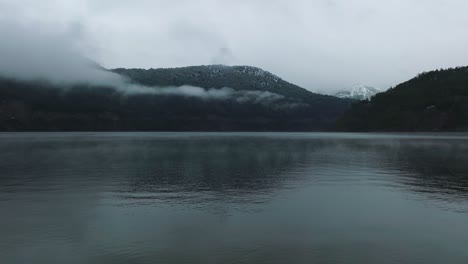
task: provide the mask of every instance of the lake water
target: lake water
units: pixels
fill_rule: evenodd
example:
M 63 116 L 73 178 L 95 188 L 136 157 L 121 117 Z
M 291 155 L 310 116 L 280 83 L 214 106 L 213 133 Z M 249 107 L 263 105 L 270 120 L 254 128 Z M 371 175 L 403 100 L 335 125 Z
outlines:
M 0 133 L 0 263 L 10 264 L 23 263 L 45 264 L 56 263 L 276 263 L 468 263 L 468 134 L 462 134 L 392 134 L 250 133 L 34 133 L 14 134 Z

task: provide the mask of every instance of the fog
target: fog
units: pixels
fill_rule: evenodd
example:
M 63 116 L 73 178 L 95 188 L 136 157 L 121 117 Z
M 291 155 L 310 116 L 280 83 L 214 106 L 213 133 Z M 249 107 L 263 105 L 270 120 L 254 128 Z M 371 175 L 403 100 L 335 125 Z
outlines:
M 275 74 L 288 81 L 313 91 L 333 92 L 359 83 L 383 90 L 407 80 L 424 71 L 467 65 L 468 55 L 465 51 L 468 44 L 468 36 L 466 32 L 468 2 L 463 0 L 398 0 L 386 1 L 364 0 L 301 0 L 281 1 L 249 0 L 229 1 L 207 0 L 192 1 L 182 0 L 136 0 L 132 1 L 114 0 L 41 0 L 0 0 L 0 24 L 10 23 L 33 26 L 36 31 L 44 31 L 43 25 L 55 32 L 69 32 L 85 54 L 107 68 L 165 68 L 208 64 L 245 65 L 257 66 Z
M 45 79 L 57 83 L 89 83 L 97 85 L 109 85 L 114 86 L 122 83 L 123 79 L 118 75 L 105 70 L 96 63 L 84 56 L 79 49 L 79 41 L 69 32 L 55 32 L 44 26 L 34 27 L 8 23 L 0 24 L 0 35 L 2 39 L 0 42 L 0 75 L 26 80 L 41 79 Z
M 76 84 L 88 84 L 94 86 L 96 90 L 102 87 L 111 87 L 126 95 L 146 94 L 157 95 L 193 97 L 209 100 L 234 100 L 241 103 L 271 104 L 285 98 L 281 95 L 265 91 L 249 91 L 243 90 L 237 91 L 228 87 L 217 89 L 207 89 L 186 85 L 178 87 L 153 87 L 135 84 L 126 78 L 105 69 L 90 59 L 85 57 L 79 49 L 79 38 L 71 32 L 53 32 L 42 26 L 43 31 L 38 31 L 31 27 L 3 23 L 0 27 L 0 34 L 3 40 L 0 44 L 0 76 L 9 77 L 27 81 L 39 79 L 49 81 L 56 85 L 65 89 Z M 290 107 L 295 105 L 283 103 L 279 107 Z
M 284 96 L 274 93 L 266 91 L 235 90 L 228 87 L 224 87 L 220 89 L 214 88 L 208 89 L 187 85 L 175 87 L 153 87 L 131 84 L 126 84 L 128 85 L 116 86 L 116 89 L 128 95 L 143 94 L 155 95 L 174 96 L 194 97 L 206 100 L 233 100 L 239 103 L 252 103 L 266 105 L 270 105 L 279 101 L 285 98 Z M 289 108 L 299 106 L 301 105 L 299 103 L 281 102 L 274 107 L 281 108 Z

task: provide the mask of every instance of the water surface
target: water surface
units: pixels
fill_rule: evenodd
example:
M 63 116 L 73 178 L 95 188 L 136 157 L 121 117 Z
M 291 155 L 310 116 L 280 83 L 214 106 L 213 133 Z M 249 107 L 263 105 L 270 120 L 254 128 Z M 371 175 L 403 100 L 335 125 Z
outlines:
M 236 263 L 468 263 L 468 134 L 336 134 L 302 133 L 30 133 L 14 134 L 0 133 L 0 263 Z

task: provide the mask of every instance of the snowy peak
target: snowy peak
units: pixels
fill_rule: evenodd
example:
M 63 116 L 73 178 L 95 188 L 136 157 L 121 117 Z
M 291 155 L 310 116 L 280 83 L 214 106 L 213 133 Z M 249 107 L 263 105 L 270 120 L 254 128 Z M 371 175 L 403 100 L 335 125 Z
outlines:
M 233 66 L 234 71 L 237 71 L 235 72 L 246 74 L 254 76 L 263 77 L 270 77 L 276 79 L 280 79 L 277 76 L 267 71 L 261 69 L 261 68 L 250 66 Z
M 358 100 L 370 100 L 371 98 L 372 97 L 378 93 L 382 92 L 381 91 L 375 88 L 370 86 L 361 85 L 357 85 L 352 88 L 348 90 L 343 90 L 335 94 L 336 97 L 342 98 L 346 98 Z
M 267 79 L 275 83 L 281 80 L 279 77 L 269 72 L 257 67 L 249 66 L 229 66 L 217 64 L 218 65 L 214 65 L 200 66 L 201 67 L 205 67 L 211 72 L 210 76 L 223 75 L 230 73 L 241 74 L 239 75 L 250 76 L 254 78 L 260 78 Z

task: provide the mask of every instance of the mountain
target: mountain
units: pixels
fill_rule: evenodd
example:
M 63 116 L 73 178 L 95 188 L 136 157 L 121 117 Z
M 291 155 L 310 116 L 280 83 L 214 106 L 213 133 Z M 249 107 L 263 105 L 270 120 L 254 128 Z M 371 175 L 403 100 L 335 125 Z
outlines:
M 376 94 L 382 92 L 377 89 L 373 87 L 369 86 L 362 85 L 359 85 L 355 86 L 349 90 L 343 90 L 335 94 L 336 97 L 341 98 L 347 98 L 355 100 L 368 100 Z
M 177 68 L 153 69 L 130 69 L 118 68 L 111 71 L 127 77 L 136 83 L 148 86 L 161 86 L 159 87 L 189 85 L 208 89 L 213 88 L 219 89 L 224 87 L 228 87 L 237 90 L 263 91 L 267 91 L 284 96 L 301 100 L 311 100 L 319 103 L 338 102 L 333 97 L 316 94 L 298 86 L 285 81 L 279 77 L 269 72 L 256 67 L 247 66 L 206 65 L 208 66 L 193 66 Z
M 117 69 L 111 70 L 127 79 L 126 86 L 94 85 L 84 83 L 71 85 L 63 85 L 42 80 L 25 81 L 4 77 L 0 78 L 0 131 L 7 131 L 321 131 L 331 129 L 339 116 L 350 106 L 350 101 L 330 96 L 319 95 L 283 80 L 279 77 L 255 67 L 211 65 L 168 69 Z
M 375 96 L 369 101 L 362 101 L 354 104 L 338 121 L 338 128 L 347 131 L 468 131 L 468 67 L 460 67 L 453 69 L 439 70 L 423 73 L 412 79 Z

